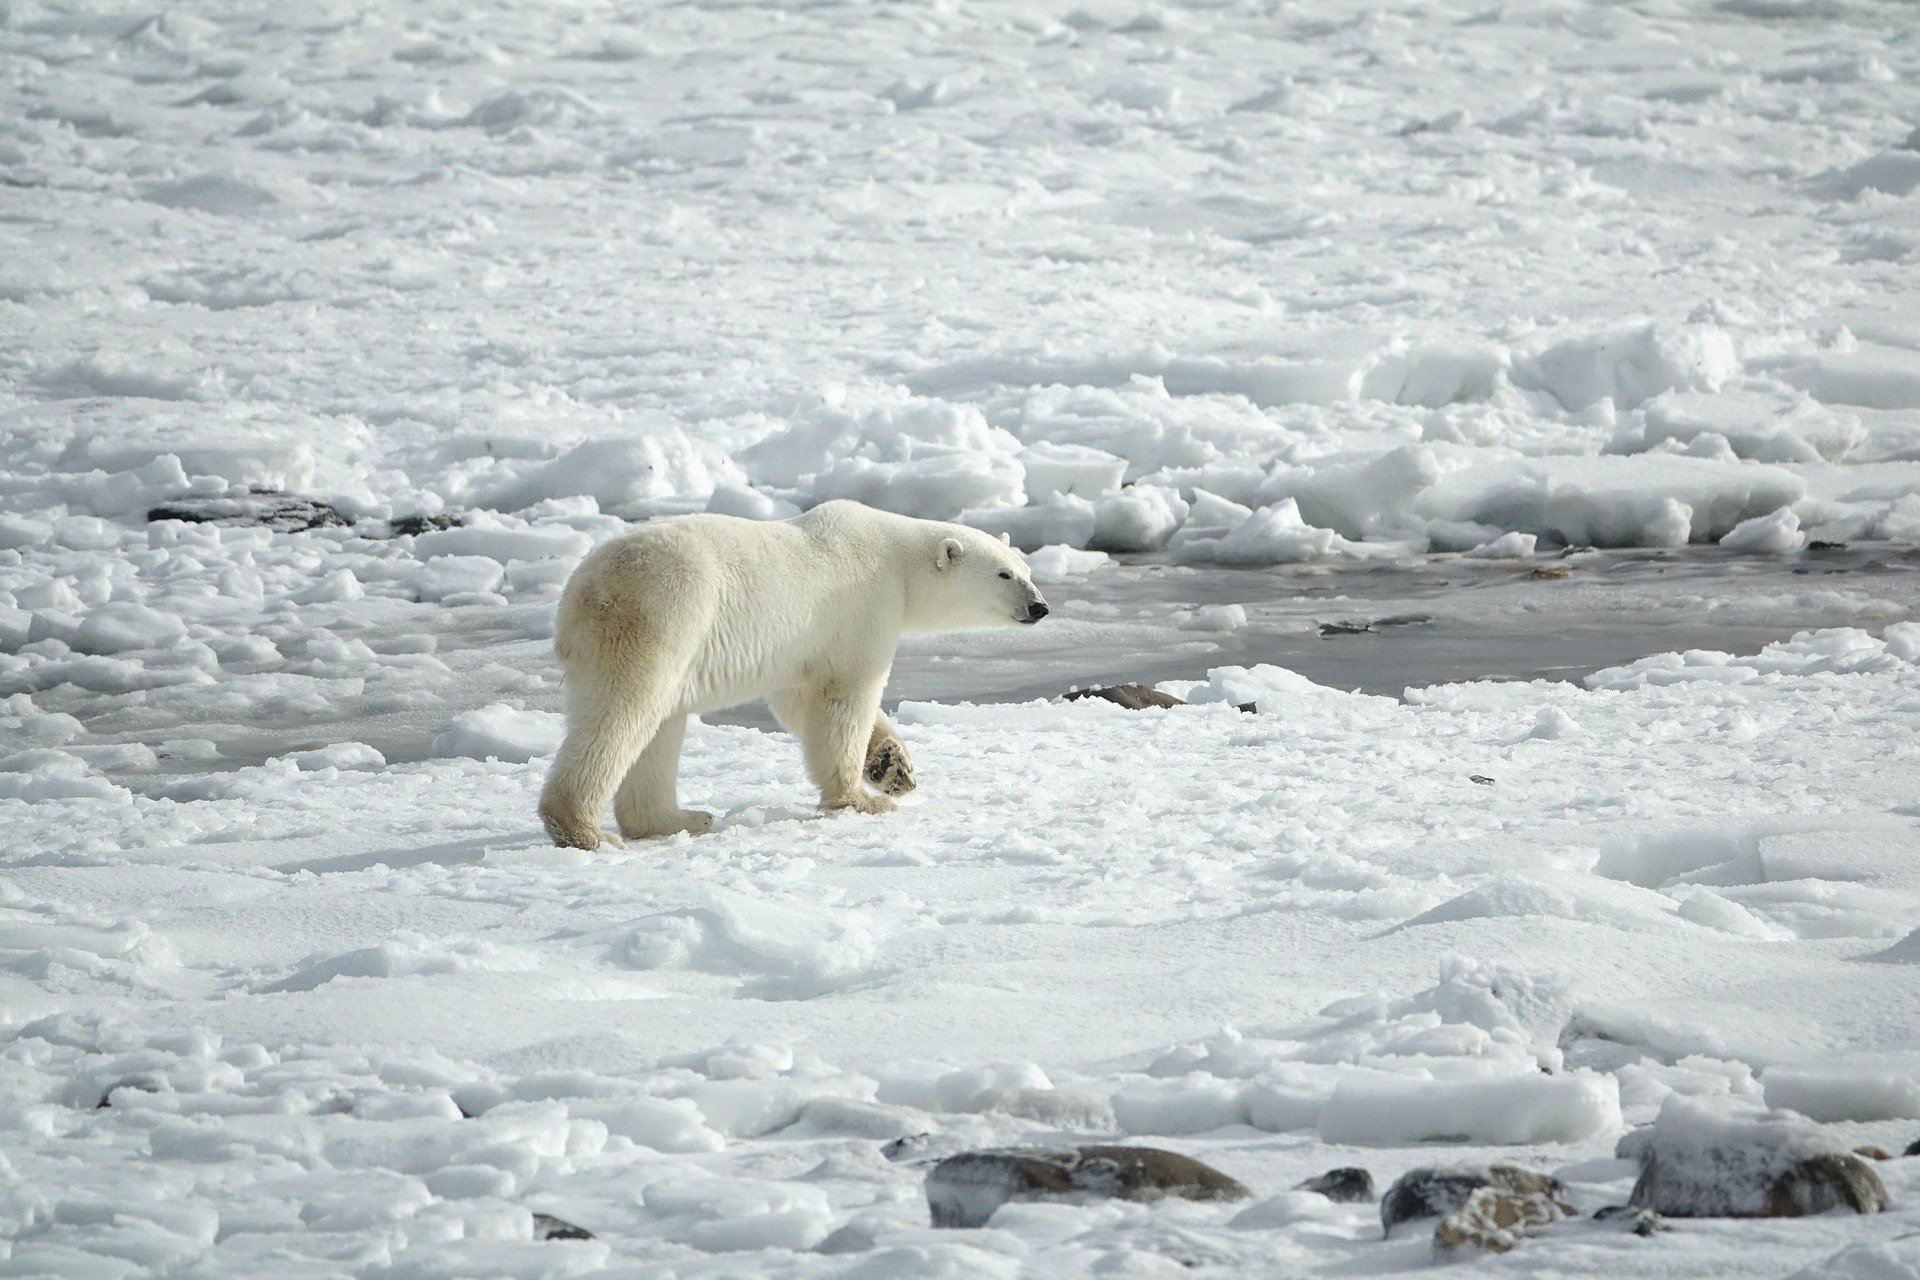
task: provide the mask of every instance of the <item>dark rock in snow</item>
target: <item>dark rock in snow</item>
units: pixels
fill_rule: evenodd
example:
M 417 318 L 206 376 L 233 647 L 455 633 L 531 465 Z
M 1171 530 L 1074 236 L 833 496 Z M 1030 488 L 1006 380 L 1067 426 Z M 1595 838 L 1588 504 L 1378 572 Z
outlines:
M 1183 700 L 1140 683 L 1128 683 L 1124 685 L 1076 690 L 1063 695 L 1065 700 L 1072 701 L 1093 698 L 1109 701 L 1130 710 L 1173 707 L 1187 705 Z
M 1475 1192 L 1487 1187 L 1514 1197 L 1543 1196 L 1568 1211 L 1565 1185 L 1557 1179 L 1515 1166 L 1501 1164 L 1492 1166 L 1446 1168 L 1429 1166 L 1412 1169 L 1393 1183 L 1381 1201 L 1381 1218 L 1384 1231 L 1390 1235 L 1394 1227 L 1403 1222 L 1449 1215 L 1463 1208 Z
M 555 1240 L 590 1240 L 595 1238 L 591 1231 L 551 1215 L 537 1212 L 533 1215 L 533 1237 L 536 1241 Z
M 1891 1154 L 1880 1146 L 1869 1144 L 1854 1148 L 1854 1154 L 1864 1158 L 1879 1161 L 1885 1161 L 1893 1158 Z
M 112 1106 L 113 1095 L 118 1091 L 125 1090 L 142 1093 L 158 1093 L 168 1091 L 166 1081 L 156 1076 L 136 1076 L 115 1081 L 104 1089 L 95 1105 L 95 1109 L 104 1109 Z
M 1862 1214 L 1882 1211 L 1888 1203 L 1884 1185 L 1872 1167 L 1826 1132 L 1797 1114 L 1675 1096 L 1667 1100 L 1655 1124 L 1626 1136 L 1615 1154 L 1639 1160 L 1642 1171 L 1629 1203 L 1669 1217 L 1796 1217 L 1843 1209 Z
M 1375 1196 L 1374 1181 L 1369 1171 L 1359 1167 L 1339 1167 L 1298 1184 L 1297 1189 L 1318 1193 L 1337 1203 L 1357 1203 L 1369 1201 Z
M 1435 1227 L 1434 1242 L 1436 1249 L 1452 1250 L 1470 1246 L 1496 1253 L 1507 1253 L 1524 1237 L 1553 1222 L 1570 1216 L 1570 1210 L 1553 1196 L 1542 1192 L 1521 1195 L 1499 1190 L 1489 1186 L 1474 1190 L 1461 1207 L 1443 1218 Z
M 1903 1157 L 1908 1158 L 1920 1156 L 1920 1139 L 1917 1139 L 1903 1151 Z
M 891 1140 L 881 1147 L 881 1155 L 890 1162 L 910 1161 L 923 1158 L 931 1152 L 936 1137 L 930 1133 L 919 1133 Z
M 282 533 L 303 532 L 321 528 L 350 526 L 353 522 L 329 502 L 266 491 L 243 495 L 214 498 L 185 498 L 151 508 L 148 512 L 149 522 L 169 520 L 247 527 L 266 527 Z
M 388 524 L 394 536 L 416 536 L 423 533 L 450 529 L 465 526 L 465 518 L 449 513 L 433 515 L 415 514 L 393 518 Z
M 1077 1148 L 1010 1148 L 963 1153 L 943 1160 L 929 1172 L 925 1188 L 934 1227 L 982 1227 L 1001 1205 L 1009 1202 L 1058 1201 L 1070 1202 L 1114 1198 L 1141 1203 L 1170 1198 L 1204 1201 L 1248 1199 L 1250 1191 L 1238 1181 L 1190 1157 L 1152 1147 L 1090 1146 Z
M 1637 1235 L 1646 1237 L 1668 1229 L 1667 1225 L 1657 1213 L 1647 1209 L 1637 1209 L 1629 1205 L 1614 1205 L 1601 1208 L 1593 1214 L 1593 1219 L 1619 1225 Z

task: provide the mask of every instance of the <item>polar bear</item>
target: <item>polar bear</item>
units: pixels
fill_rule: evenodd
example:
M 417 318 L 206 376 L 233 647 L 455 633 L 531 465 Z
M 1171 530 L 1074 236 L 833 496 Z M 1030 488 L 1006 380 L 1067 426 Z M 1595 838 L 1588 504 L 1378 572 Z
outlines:
M 862 774 L 896 796 L 914 788 L 910 760 L 879 704 L 901 634 L 1035 624 L 1049 612 L 1021 556 L 1002 540 L 962 525 L 904 517 L 848 501 L 829 501 L 788 522 L 766 522 L 701 514 L 652 523 L 601 545 L 585 558 L 567 583 L 558 608 L 555 645 L 567 686 L 566 733 L 541 796 L 539 814 L 555 845 L 588 849 L 623 842 L 600 827 L 610 797 L 620 834 L 639 838 L 710 831 L 712 815 L 678 807 L 676 777 L 687 716 L 766 696 L 777 720 L 798 738 L 822 807 L 884 814 L 897 806 L 863 787 Z

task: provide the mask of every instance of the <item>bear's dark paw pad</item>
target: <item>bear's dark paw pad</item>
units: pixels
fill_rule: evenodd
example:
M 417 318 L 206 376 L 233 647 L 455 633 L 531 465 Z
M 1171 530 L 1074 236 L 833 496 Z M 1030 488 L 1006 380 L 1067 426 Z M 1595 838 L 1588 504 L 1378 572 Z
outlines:
M 865 779 L 883 793 L 896 796 L 915 790 L 916 782 L 912 764 L 903 747 L 897 742 L 882 742 L 870 752 L 865 765 Z

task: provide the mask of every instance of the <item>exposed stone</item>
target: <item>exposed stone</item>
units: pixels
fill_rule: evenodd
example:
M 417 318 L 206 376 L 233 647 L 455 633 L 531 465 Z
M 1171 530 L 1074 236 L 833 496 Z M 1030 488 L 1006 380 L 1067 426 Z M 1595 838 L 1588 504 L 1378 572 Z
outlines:
M 1893 1158 L 1890 1153 L 1880 1146 L 1869 1144 L 1854 1148 L 1854 1154 L 1864 1158 L 1879 1161 L 1885 1161 Z
M 1544 1226 L 1569 1215 L 1569 1210 L 1555 1198 L 1545 1193 L 1517 1195 L 1488 1186 L 1474 1190 L 1461 1207 L 1443 1218 L 1435 1227 L 1434 1242 L 1437 1249 L 1448 1250 L 1471 1246 L 1497 1253 L 1507 1253 L 1525 1236 Z
M 1916 1139 L 1903 1151 L 1903 1157 L 1908 1158 L 1920 1156 L 1920 1139 Z
M 1130 710 L 1173 707 L 1187 705 L 1183 700 L 1147 685 L 1136 683 L 1127 683 L 1123 685 L 1076 690 L 1063 695 L 1065 700 L 1072 701 L 1093 698 L 1109 701 Z
M 1478 1189 L 1489 1188 L 1515 1197 L 1544 1196 L 1569 1213 L 1565 1185 L 1556 1178 L 1514 1166 L 1499 1164 L 1490 1166 L 1447 1168 L 1428 1166 L 1412 1169 L 1394 1182 L 1381 1201 L 1381 1218 L 1384 1231 L 1390 1235 L 1394 1227 L 1402 1222 L 1449 1215 L 1461 1209 Z
M 440 531 L 465 526 L 465 518 L 449 513 L 432 515 L 415 514 L 397 517 L 388 522 L 393 536 L 416 536 L 427 532 Z
M 1537 580 L 1554 580 L 1570 578 L 1571 573 L 1571 567 L 1563 565 L 1544 565 L 1533 568 L 1528 576 Z
M 590 1240 L 595 1238 L 591 1231 L 549 1214 L 535 1212 L 533 1216 L 533 1239 L 537 1241 L 556 1240 Z
M 1845 1209 L 1858 1213 L 1877 1213 L 1887 1206 L 1886 1190 L 1874 1168 L 1819 1127 L 1794 1113 L 1674 1096 L 1668 1099 L 1654 1125 L 1624 1137 L 1616 1154 L 1639 1160 L 1642 1169 L 1629 1203 L 1669 1217 L 1795 1217 Z
M 95 1105 L 95 1109 L 111 1108 L 113 1095 L 122 1090 L 144 1093 L 157 1093 L 169 1091 L 166 1081 L 158 1076 L 148 1075 L 139 1075 L 118 1080 L 106 1086 Z
M 244 495 L 215 498 L 185 498 L 153 507 L 148 512 L 149 522 L 170 520 L 244 527 L 266 527 L 282 533 L 303 532 L 321 528 L 350 526 L 352 522 L 332 504 L 321 500 L 269 492 L 257 492 Z
M 1245 1199 L 1252 1193 L 1238 1181 L 1190 1157 L 1155 1148 L 1122 1146 L 1092 1146 L 1076 1148 L 1011 1148 L 962 1153 L 940 1161 L 928 1174 L 925 1188 L 934 1227 L 982 1227 L 1003 1203 L 1034 1201 L 1076 1202 L 1101 1199 L 1147 1202 L 1168 1198 L 1209 1201 Z
M 909 1162 L 924 1159 L 931 1155 L 936 1140 L 933 1134 L 925 1132 L 904 1136 L 885 1143 L 881 1148 L 881 1155 L 890 1162 Z
M 1637 1209 L 1629 1205 L 1613 1205 L 1601 1208 L 1593 1214 L 1594 1220 L 1614 1223 L 1639 1236 L 1646 1237 L 1669 1229 L 1664 1220 L 1652 1210 Z
M 1337 1203 L 1358 1203 L 1373 1200 L 1375 1193 L 1374 1181 L 1369 1171 L 1359 1167 L 1339 1167 L 1298 1184 L 1297 1189 L 1318 1193 Z

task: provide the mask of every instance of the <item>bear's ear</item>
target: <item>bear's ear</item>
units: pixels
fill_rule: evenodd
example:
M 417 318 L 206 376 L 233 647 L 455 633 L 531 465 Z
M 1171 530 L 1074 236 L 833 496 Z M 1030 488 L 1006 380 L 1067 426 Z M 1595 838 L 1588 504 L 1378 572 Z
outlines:
M 939 545 L 936 552 L 936 570 L 944 571 L 961 558 L 964 552 L 963 544 L 957 539 L 947 537 Z
M 1010 545 L 1010 537 L 1008 533 L 1002 532 L 999 536 L 1000 540 L 1003 545 Z

